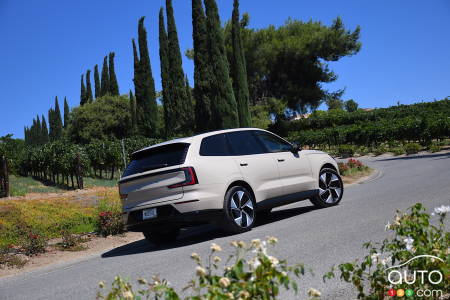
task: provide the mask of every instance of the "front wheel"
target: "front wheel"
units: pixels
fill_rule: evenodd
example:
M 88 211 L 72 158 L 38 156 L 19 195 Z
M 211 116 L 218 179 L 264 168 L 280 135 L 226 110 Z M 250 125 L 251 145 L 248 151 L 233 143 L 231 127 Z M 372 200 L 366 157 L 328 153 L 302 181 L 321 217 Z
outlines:
M 341 178 L 337 171 L 329 168 L 325 168 L 320 171 L 319 178 L 319 191 L 318 195 L 309 200 L 317 207 L 324 208 L 337 205 L 341 200 L 343 195 L 344 189 L 343 183 Z
M 255 218 L 255 201 L 251 193 L 245 187 L 239 186 L 234 186 L 228 190 L 224 198 L 224 213 L 223 228 L 227 231 L 233 233 L 241 233 L 250 230 L 254 226 Z

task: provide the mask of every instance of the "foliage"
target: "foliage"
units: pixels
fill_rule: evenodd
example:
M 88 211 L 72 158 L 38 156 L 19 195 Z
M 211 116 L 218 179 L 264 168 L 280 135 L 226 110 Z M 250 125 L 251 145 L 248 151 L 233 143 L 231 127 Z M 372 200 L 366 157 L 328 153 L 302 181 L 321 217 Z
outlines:
M 415 154 L 419 152 L 421 148 L 421 146 L 417 143 L 409 143 L 405 145 L 405 148 L 406 154 L 410 155 L 411 154 Z
M 339 162 L 338 165 L 340 174 L 344 176 L 353 175 L 356 173 L 364 172 L 369 170 L 369 167 L 365 165 L 360 161 L 356 159 L 350 159 L 346 162 Z
M 383 154 L 389 151 L 387 149 L 384 145 L 380 145 L 373 150 L 374 155 L 378 156 Z
M 93 101 L 93 96 L 92 87 L 90 79 L 91 70 L 87 70 L 86 73 L 86 102 L 84 103 L 88 103 Z
M 401 155 L 406 153 L 405 148 L 402 146 L 398 147 L 397 147 L 390 149 L 390 153 L 391 152 L 396 156 Z
M 363 244 L 368 253 L 361 261 L 355 261 L 341 264 L 325 275 L 323 280 L 333 278 L 337 271 L 341 280 L 351 283 L 358 292 L 358 299 L 385 299 L 389 289 L 411 289 L 416 290 L 423 289 L 442 290 L 444 295 L 450 293 L 450 232 L 446 230 L 445 219 L 450 211 L 450 207 L 443 206 L 435 209 L 431 217 L 422 205 L 418 203 L 412 207 L 405 213 L 397 211 L 393 224 L 388 223 L 386 227 L 392 234 L 380 244 L 370 242 Z M 421 258 L 416 259 L 402 266 L 399 271 L 404 274 L 409 274 L 408 280 L 412 284 L 407 284 L 405 279 L 402 283 L 393 284 L 389 282 L 387 268 L 391 266 L 400 265 L 419 255 L 432 255 L 440 259 Z M 428 279 L 422 281 L 419 275 L 411 277 L 416 270 L 426 270 L 430 272 L 434 270 L 440 271 L 443 276 L 442 281 L 436 284 L 431 284 Z
M 95 93 L 95 97 L 96 99 L 100 97 L 101 95 L 101 88 L 100 77 L 98 69 L 98 65 L 96 64 L 94 67 L 94 79 Z M 65 126 L 67 125 L 65 122 Z
M 20 237 L 18 243 L 21 250 L 26 256 L 31 256 L 46 252 L 47 244 L 47 238 L 38 231 L 36 229 L 30 228 L 27 226 L 22 226 L 20 223 L 17 229 L 19 232 Z
M 429 151 L 433 152 L 431 153 L 439 152 L 441 150 L 441 146 L 438 145 L 434 143 L 433 144 L 429 146 Z
M 119 90 L 119 88 L 115 72 L 114 60 L 115 54 L 116 53 L 113 52 L 109 53 L 109 92 L 111 96 L 118 96 L 120 95 Z
M 255 238 L 249 245 L 241 241 L 235 241 L 231 243 L 235 249 L 235 253 L 229 256 L 222 267 L 222 258 L 217 254 L 222 250 L 220 246 L 213 243 L 211 247 L 211 252 L 206 262 L 202 261 L 198 254 L 194 253 L 190 256 L 197 264 L 195 277 L 184 290 L 192 291 L 193 296 L 188 296 L 184 299 L 278 299 L 281 289 L 292 290 L 297 294 L 299 288 L 293 277 L 300 278 L 305 272 L 303 265 L 289 266 L 286 260 L 279 260 L 275 257 L 268 254 L 268 246 L 274 245 L 278 239 L 269 236 L 265 242 Z M 154 276 L 152 282 L 148 282 L 144 279 L 138 279 L 139 287 L 136 291 L 129 282 L 117 276 L 112 284 L 112 288 L 105 297 L 101 289 L 97 295 L 97 299 L 164 299 L 182 299 L 166 280 L 162 280 Z M 320 296 L 320 292 L 311 289 L 308 293 L 312 296 Z M 99 288 L 104 289 L 106 284 L 100 281 Z
M 337 150 L 338 154 L 342 157 L 350 157 L 354 156 L 355 150 L 353 146 L 351 145 L 340 145 Z
M 86 144 L 98 140 L 108 140 L 125 138 L 131 135 L 131 116 L 129 106 L 129 100 L 127 96 L 105 96 L 95 101 L 73 109 L 71 116 L 71 122 L 68 128 L 68 136 L 70 140 L 76 143 Z
M 97 208 L 97 212 L 96 231 L 103 236 L 115 235 L 120 234 L 124 232 L 124 225 L 122 219 L 122 206 L 116 191 L 112 193 L 106 193 L 103 198 L 99 203 Z
M 0 246 L 0 270 L 6 268 L 22 268 L 27 262 L 27 260 L 22 258 L 18 256 L 13 253 L 11 253 L 13 249 L 9 246 Z
M 350 112 L 354 112 L 358 110 L 358 103 L 356 102 L 352 99 L 345 101 L 344 106 L 346 111 L 352 113 Z
M 109 94 L 110 90 L 109 73 L 108 60 L 108 56 L 105 56 L 103 62 L 102 70 L 101 75 L 101 84 L 99 97 L 107 96 Z

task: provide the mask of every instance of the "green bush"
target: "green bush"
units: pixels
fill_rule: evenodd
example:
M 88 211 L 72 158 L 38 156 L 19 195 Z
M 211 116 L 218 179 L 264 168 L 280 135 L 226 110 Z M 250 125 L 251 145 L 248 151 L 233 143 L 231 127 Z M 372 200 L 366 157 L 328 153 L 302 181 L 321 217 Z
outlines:
M 440 146 L 436 144 L 431 144 L 433 145 L 430 145 L 428 150 L 433 153 L 438 152 L 442 149 L 441 148 Z
M 297 294 L 299 285 L 292 279 L 294 275 L 298 278 L 305 273 L 303 265 L 289 266 L 285 260 L 279 260 L 275 257 L 268 254 L 269 246 L 275 245 L 277 239 L 269 236 L 265 242 L 255 238 L 249 245 L 241 241 L 235 241 L 231 243 L 236 252 L 223 263 L 222 258 L 217 254 L 223 249 L 218 245 L 212 244 L 210 254 L 204 263 L 198 254 L 192 253 L 191 258 L 198 264 L 195 270 L 196 275 L 186 288 L 192 296 L 186 296 L 186 300 L 227 299 L 278 299 L 281 288 L 292 290 Z M 99 285 L 100 289 L 97 295 L 97 299 L 160 299 L 173 300 L 181 298 L 168 282 L 155 277 L 149 283 L 144 279 L 138 279 L 140 287 L 136 289 L 128 282 L 117 276 L 112 284 L 112 288 L 105 297 L 101 291 L 106 287 L 102 281 Z M 320 296 L 320 292 L 311 288 L 307 293 L 314 299 Z
M 394 148 L 390 149 L 390 153 L 391 152 L 396 156 L 400 155 L 405 154 L 405 149 L 402 147 L 396 147 L 398 148 Z
M 324 276 L 324 280 L 333 278 L 338 271 L 341 280 L 352 284 L 358 293 L 357 298 L 365 300 L 386 299 L 389 290 L 408 289 L 413 290 L 426 289 L 441 290 L 444 295 L 448 295 L 450 291 L 450 233 L 446 228 L 446 217 L 450 210 L 450 206 L 443 206 L 436 208 L 430 216 L 421 204 L 416 204 L 405 213 L 398 211 L 392 224 L 388 223 L 385 229 L 393 233 L 379 245 L 369 242 L 363 245 L 369 253 L 361 260 L 357 260 L 339 265 L 337 270 L 333 267 L 331 271 Z M 438 270 L 442 275 L 442 281 L 433 285 L 427 280 L 423 281 L 419 279 L 414 281 L 409 277 L 410 285 L 404 281 L 394 284 L 389 281 L 387 271 L 390 266 L 400 266 L 402 274 L 415 274 L 416 270 Z M 422 258 L 409 262 L 420 255 L 433 255 L 439 259 Z M 432 299 L 446 299 L 437 297 Z M 438 217 L 432 220 L 432 216 Z M 412 297 L 409 299 L 417 299 Z
M 356 151 L 360 156 L 363 156 L 368 154 L 369 152 L 369 151 L 368 147 L 362 146 L 360 147 L 358 147 Z
M 377 156 L 378 156 L 383 154 L 387 152 L 388 152 L 388 151 L 385 146 L 381 145 L 379 146 L 375 148 L 374 147 L 373 154 Z
M 39 232 L 35 230 L 27 228 L 28 229 L 20 229 L 22 232 L 21 237 L 19 243 L 21 250 L 25 255 L 30 256 L 36 255 L 41 253 L 45 253 L 48 245 L 47 242 L 47 238 Z
M 339 145 L 337 149 L 337 153 L 342 157 L 350 157 L 354 156 L 355 149 L 354 148 L 352 145 Z
M 406 154 L 410 155 L 411 154 L 415 154 L 419 152 L 421 148 L 421 146 L 417 143 L 409 143 L 405 145 L 405 148 Z

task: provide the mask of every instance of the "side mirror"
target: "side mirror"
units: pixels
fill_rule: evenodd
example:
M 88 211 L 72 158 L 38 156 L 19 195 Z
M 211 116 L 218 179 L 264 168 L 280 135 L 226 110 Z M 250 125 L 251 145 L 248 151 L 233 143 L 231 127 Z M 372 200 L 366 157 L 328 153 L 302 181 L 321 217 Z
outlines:
M 293 148 L 292 146 L 292 151 L 293 153 L 297 153 L 301 151 L 302 149 L 302 148 L 299 144 L 295 143 L 292 144 Z

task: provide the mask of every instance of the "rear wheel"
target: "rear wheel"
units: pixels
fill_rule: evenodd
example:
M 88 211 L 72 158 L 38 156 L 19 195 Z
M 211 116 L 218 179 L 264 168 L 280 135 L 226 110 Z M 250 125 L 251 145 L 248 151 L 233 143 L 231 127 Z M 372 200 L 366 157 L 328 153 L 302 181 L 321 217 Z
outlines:
M 169 228 L 171 229 L 159 230 L 150 230 L 143 232 L 143 234 L 147 241 L 154 244 L 166 244 L 174 242 L 177 238 L 180 232 L 180 228 Z
M 249 230 L 253 227 L 255 220 L 255 201 L 251 192 L 244 187 L 240 186 L 234 186 L 228 190 L 225 196 L 224 201 L 224 217 L 223 228 L 227 231 L 233 233 L 239 233 L 244 232 Z
M 319 178 L 319 194 L 309 200 L 316 206 L 322 208 L 338 205 L 341 200 L 343 195 L 344 189 L 342 180 L 338 172 L 333 169 L 325 168 L 320 171 Z

